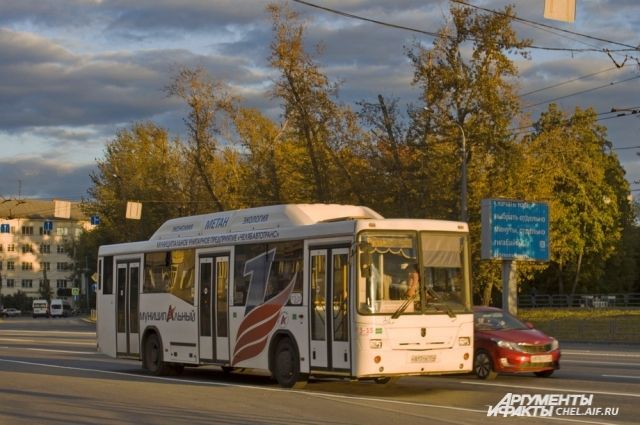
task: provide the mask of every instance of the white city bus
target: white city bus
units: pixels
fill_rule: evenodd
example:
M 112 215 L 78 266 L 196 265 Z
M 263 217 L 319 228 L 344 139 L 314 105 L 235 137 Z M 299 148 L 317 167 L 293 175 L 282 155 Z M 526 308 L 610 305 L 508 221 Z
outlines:
M 97 327 L 99 349 L 110 356 L 137 359 L 153 374 L 179 373 L 185 366 L 216 365 L 227 371 L 237 368 L 268 372 L 285 388 L 306 381 L 308 375 L 368 379 L 383 383 L 396 376 L 463 373 L 472 371 L 473 329 L 471 302 L 468 230 L 467 223 L 416 219 L 386 219 L 367 207 L 342 205 L 305 204 L 271 206 L 173 219 L 164 223 L 148 241 L 102 246 L 98 252 Z M 414 267 L 420 272 L 420 290 L 407 297 L 407 273 Z

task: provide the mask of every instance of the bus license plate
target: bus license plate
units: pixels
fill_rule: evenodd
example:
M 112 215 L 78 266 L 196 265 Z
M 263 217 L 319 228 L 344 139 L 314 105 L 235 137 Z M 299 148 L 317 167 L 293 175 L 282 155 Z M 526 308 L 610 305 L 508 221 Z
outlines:
M 411 363 L 432 363 L 436 361 L 436 355 L 417 355 L 413 354 L 415 355 L 411 355 Z
M 531 363 L 548 363 L 552 362 L 552 355 L 535 355 L 531 356 Z

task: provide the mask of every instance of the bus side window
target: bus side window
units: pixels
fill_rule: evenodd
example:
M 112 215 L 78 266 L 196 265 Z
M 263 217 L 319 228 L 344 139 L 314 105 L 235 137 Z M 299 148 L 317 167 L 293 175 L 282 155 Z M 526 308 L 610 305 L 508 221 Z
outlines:
M 113 294 L 113 256 L 104 257 L 102 282 L 103 284 L 103 294 L 107 295 L 109 294 Z

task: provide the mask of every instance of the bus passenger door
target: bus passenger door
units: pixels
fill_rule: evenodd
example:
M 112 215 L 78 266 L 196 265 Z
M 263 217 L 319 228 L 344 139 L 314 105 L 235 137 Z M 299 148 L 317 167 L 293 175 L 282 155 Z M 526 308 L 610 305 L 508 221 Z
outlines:
M 215 255 L 200 256 L 199 261 L 199 302 L 198 306 L 199 316 L 199 341 L 200 359 L 224 362 L 229 360 L 228 321 L 228 308 L 227 297 L 229 281 L 229 254 Z
M 137 355 L 140 353 L 139 340 L 139 306 L 140 272 L 140 263 L 137 261 L 117 262 L 116 281 L 117 294 L 116 301 L 117 321 L 116 346 L 117 353 L 123 355 Z
M 349 252 L 348 248 L 313 249 L 310 253 L 310 277 L 309 275 L 311 298 L 310 304 L 311 312 L 311 367 L 331 370 L 350 369 L 349 328 L 350 319 L 348 295 L 349 283 Z

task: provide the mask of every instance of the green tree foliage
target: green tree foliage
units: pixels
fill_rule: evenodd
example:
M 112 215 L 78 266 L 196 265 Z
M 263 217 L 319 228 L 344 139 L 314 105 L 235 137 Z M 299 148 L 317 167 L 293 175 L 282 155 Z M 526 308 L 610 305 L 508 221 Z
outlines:
M 244 152 L 242 163 L 242 181 L 247 183 L 242 185 L 245 189 L 244 197 L 248 206 L 255 206 L 286 203 L 307 202 L 312 197 L 304 183 L 305 154 L 304 150 L 299 144 L 287 137 L 287 131 L 288 121 L 279 127 L 271 120 L 255 109 L 245 109 L 241 108 L 234 115 L 234 124 L 239 138 L 239 142 Z
M 552 104 L 534 125 L 536 132 L 525 141 L 527 160 L 523 165 L 528 191 L 536 194 L 538 199 L 548 200 L 550 207 L 550 265 L 544 272 L 546 284 L 541 287 L 547 291 L 574 294 L 584 281 L 595 282 L 603 274 L 605 262 L 619 245 L 623 229 L 630 224 L 631 215 L 628 199 L 629 188 L 624 178 L 624 173 L 606 138 L 606 129 L 596 123 L 596 113 L 591 109 L 584 111 L 578 108 L 570 118 Z
M 460 173 L 462 161 L 467 163 L 469 186 L 469 216 L 472 222 L 478 222 L 480 201 L 486 194 L 509 191 L 509 174 L 514 162 L 514 146 L 510 126 L 520 111 L 513 81 L 518 71 L 507 55 L 507 51 L 514 51 L 526 56 L 525 49 L 529 44 L 529 40 L 519 40 L 510 25 L 514 13 L 512 7 L 508 7 L 500 14 L 480 14 L 470 8 L 455 7 L 451 7 L 452 23 L 442 29 L 432 48 L 428 49 L 417 43 L 408 53 L 414 65 L 414 84 L 420 88 L 424 111 L 414 110 L 412 114 L 414 134 L 424 141 L 422 149 L 432 150 L 426 154 L 429 160 L 447 163 L 443 171 L 434 166 L 429 179 L 433 184 L 427 190 L 443 189 L 443 193 L 433 196 L 438 217 L 460 218 Z M 463 133 L 466 139 L 466 155 L 464 159 L 460 150 Z M 469 43 L 473 46 L 469 53 L 465 53 Z
M 106 234 L 97 239 L 102 241 L 123 242 L 148 239 L 167 218 L 184 214 L 183 206 L 187 203 L 184 188 L 189 186 L 188 177 L 183 171 L 185 162 L 181 154 L 181 148 L 177 141 L 170 141 L 166 131 L 152 123 L 136 123 L 131 128 L 120 131 L 113 140 L 107 145 L 104 159 L 98 161 L 98 170 L 90 176 L 94 185 L 88 190 L 93 199 L 84 207 L 88 213 L 100 215 L 101 223 L 97 230 Z M 142 220 L 125 219 L 127 201 L 143 202 Z
M 509 128 L 520 111 L 514 83 L 518 70 L 506 54 L 513 51 L 525 56 L 529 41 L 518 39 L 510 24 L 514 15 L 512 7 L 506 7 L 501 14 L 480 14 L 470 8 L 455 7 L 451 7 L 452 23 L 442 29 L 432 48 L 428 49 L 417 43 L 408 54 L 414 65 L 414 84 L 421 89 L 422 109 L 412 110 L 412 132 L 416 138 L 415 145 L 428 169 L 425 173 L 423 191 L 427 192 L 424 210 L 431 216 L 450 219 L 462 218 L 461 203 L 461 172 L 464 161 L 467 172 L 467 214 L 472 235 L 474 270 L 477 279 L 476 292 L 482 291 L 483 303 L 489 303 L 493 286 L 499 282 L 499 270 L 493 263 L 481 263 L 479 259 L 480 223 L 480 200 L 489 197 L 514 197 L 514 178 L 521 154 Z M 467 53 L 468 43 L 473 46 Z M 462 151 L 463 142 L 467 147 Z
M 423 151 L 418 148 L 410 134 L 408 120 L 404 119 L 398 105 L 398 101 L 394 99 L 389 102 L 379 93 L 377 102 L 371 103 L 365 101 L 360 102 L 361 110 L 359 115 L 365 127 L 369 129 L 368 149 L 364 154 L 371 172 L 368 179 L 376 189 L 371 191 L 368 195 L 369 199 L 377 206 L 378 211 L 387 216 L 418 217 L 423 217 L 429 213 L 425 211 L 426 206 L 424 195 L 429 193 L 425 172 L 431 168 L 425 161 L 426 157 Z
M 587 289 L 602 290 L 608 286 L 604 271 L 614 271 L 616 289 L 637 288 L 638 231 L 633 222 L 634 213 L 628 201 L 629 188 L 618 160 L 610 148 L 592 110 L 578 110 L 570 117 L 552 105 L 535 124 L 535 133 L 521 140 L 510 129 L 522 117 L 515 88 L 518 75 L 509 53 L 525 56 L 529 40 L 519 40 L 511 26 L 513 9 L 507 6 L 501 14 L 483 14 L 471 8 L 452 6 L 451 19 L 429 49 L 417 42 L 406 52 L 414 67 L 414 85 L 418 90 L 418 104 L 402 112 L 397 101 L 378 94 L 377 100 L 360 102 L 360 114 L 337 101 L 338 84 L 331 81 L 304 47 L 305 26 L 298 15 L 286 6 L 268 5 L 273 31 L 269 63 L 277 75 L 271 94 L 282 106 L 281 123 L 244 106 L 222 82 L 215 81 L 203 68 L 182 69 L 166 88 L 167 94 L 181 99 L 186 107 L 187 139 L 170 141 L 166 131 L 151 123 L 138 123 L 118 133 L 110 143 L 92 179 L 87 213 L 101 215 L 101 226 L 78 241 L 78 264 L 86 258 L 95 265 L 95 257 L 80 253 L 99 244 L 147 239 L 167 219 L 177 216 L 279 203 L 312 202 L 358 203 L 370 206 L 389 217 L 458 219 L 461 215 L 460 189 L 462 164 L 468 171 L 468 207 L 477 300 L 489 303 L 501 282 L 498 262 L 480 261 L 480 199 L 503 197 L 551 203 L 551 264 L 519 267 L 528 283 L 535 282 L 540 293 L 554 289 L 571 293 Z M 141 222 L 124 219 L 125 204 L 130 200 L 144 202 Z M 466 154 L 462 156 L 461 141 L 466 140 Z
M 311 188 L 310 199 L 319 202 L 340 202 L 357 201 L 364 202 L 362 179 L 357 179 L 357 156 L 352 154 L 361 146 L 362 135 L 357 124 L 357 116 L 347 107 L 336 103 L 333 99 L 337 92 L 337 84 L 331 83 L 327 77 L 304 49 L 304 27 L 297 14 L 286 6 L 272 4 L 267 8 L 271 14 L 273 24 L 274 40 L 271 45 L 270 65 L 281 74 L 274 86 L 273 95 L 282 101 L 285 119 L 288 124 L 287 131 L 291 139 L 298 141 L 305 150 L 305 186 Z
M 16 293 L 8 295 L 4 295 L 0 296 L 0 304 L 5 308 L 15 308 L 22 311 L 24 313 L 32 310 L 32 302 L 33 298 L 26 293 L 20 290 L 19 289 Z

